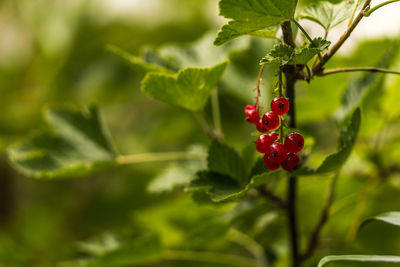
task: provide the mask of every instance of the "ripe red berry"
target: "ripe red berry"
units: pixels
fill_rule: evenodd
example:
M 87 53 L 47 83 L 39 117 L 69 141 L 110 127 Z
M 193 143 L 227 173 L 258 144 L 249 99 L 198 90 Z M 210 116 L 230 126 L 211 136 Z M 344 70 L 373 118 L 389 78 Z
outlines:
M 297 133 L 298 132 L 293 132 L 286 136 L 285 141 L 285 146 L 288 152 L 297 153 L 304 147 L 304 139 L 301 134 Z
M 256 110 L 256 106 L 254 105 L 246 105 L 245 110 L 244 108 L 245 114 L 249 111 L 252 110 Z
M 271 133 L 260 135 L 258 138 L 256 142 L 256 149 L 261 153 L 266 153 L 268 152 L 271 145 L 277 139 L 279 135 L 275 132 L 269 132 Z
M 268 130 L 272 130 L 277 128 L 279 125 L 279 118 L 277 114 L 272 111 L 268 111 L 270 112 L 265 113 L 262 118 L 263 123 L 266 127 Z
M 286 160 L 281 163 L 283 169 L 285 169 L 287 171 L 293 171 L 298 165 L 300 161 L 299 157 L 296 154 L 292 153 L 288 153 L 287 156 Z
M 268 131 L 268 130 L 263 123 L 262 120 L 259 120 L 256 125 L 257 130 L 262 133 L 264 133 Z
M 246 119 L 249 123 L 253 123 L 254 124 L 258 122 L 260 118 L 259 115 L 258 111 L 255 109 L 251 109 L 249 110 L 245 110 L 245 115 Z
M 289 103 L 287 99 L 281 96 L 277 96 L 279 97 L 275 97 L 271 102 L 271 110 L 277 114 L 278 115 L 282 115 L 286 113 L 289 109 Z
M 280 163 L 274 162 L 270 160 L 267 154 L 265 156 L 264 154 L 263 160 L 263 164 L 264 162 L 265 167 L 272 171 L 275 170 L 276 170 L 280 167 Z
M 278 142 L 276 142 L 272 144 L 271 145 L 269 148 L 267 153 L 266 154 L 270 160 L 271 161 L 276 163 L 280 163 L 284 161 L 286 159 L 287 155 L 287 151 L 284 145 Z

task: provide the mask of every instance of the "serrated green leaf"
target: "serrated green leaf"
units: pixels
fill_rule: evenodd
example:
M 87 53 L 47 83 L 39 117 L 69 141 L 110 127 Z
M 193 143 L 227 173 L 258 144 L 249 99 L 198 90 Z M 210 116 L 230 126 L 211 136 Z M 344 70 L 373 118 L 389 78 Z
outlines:
M 296 50 L 289 46 L 282 44 L 277 44 L 268 52 L 266 56 L 261 59 L 260 64 L 278 64 L 281 66 L 288 64 L 306 64 L 310 60 L 316 55 L 325 50 L 329 48 L 330 42 L 319 37 L 312 40 L 312 42 L 308 43 Z
M 307 44 L 295 52 L 291 61 L 289 62 L 292 64 L 305 64 L 315 56 L 319 53 L 323 52 L 329 48 L 330 42 L 320 37 L 312 39 L 312 42 Z
M 10 160 L 16 169 L 28 176 L 39 178 L 56 178 L 68 176 L 81 176 L 106 167 L 115 164 L 114 160 L 117 154 L 100 119 L 97 109 L 93 107 L 83 110 L 79 110 L 63 107 L 54 107 L 48 109 L 45 113 L 45 119 L 49 127 L 46 131 L 36 135 L 22 143 L 12 146 L 9 150 L 9 156 Z
M 358 107 L 354 112 L 350 118 L 345 120 L 341 129 L 341 133 L 339 139 L 339 144 L 338 151 L 328 156 L 317 169 L 311 169 L 306 167 L 302 168 L 295 172 L 296 174 L 301 175 L 309 175 L 327 173 L 337 170 L 345 163 L 347 159 L 350 155 L 356 141 L 358 133 L 360 128 L 361 120 L 361 111 Z
M 208 162 L 208 169 L 213 172 L 228 176 L 235 180 L 238 184 L 243 185 L 247 183 L 247 179 L 245 163 L 239 153 L 234 149 L 224 144 L 214 140 L 211 145 L 209 151 L 207 160 Z
M 326 30 L 328 31 L 342 22 L 350 18 L 351 13 L 353 9 L 355 2 L 354 0 L 348 1 L 342 1 L 336 4 L 326 1 L 318 1 L 318 4 L 316 4 L 309 6 L 304 10 L 300 13 L 299 17 L 305 19 L 315 22 L 322 26 Z M 359 0 L 358 7 L 361 7 L 365 0 Z
M 327 256 L 321 259 L 318 264 L 318 267 L 322 267 L 332 262 L 377 262 L 396 263 L 400 263 L 400 256 L 382 255 L 335 255 L 331 256 Z
M 155 73 L 148 73 L 142 81 L 142 91 L 155 99 L 193 111 L 199 111 L 204 107 L 217 84 L 227 65 L 227 61 L 210 68 L 199 68 L 191 67 L 180 70 L 177 74 Z
M 232 20 L 222 27 L 217 37 L 214 42 L 215 45 L 221 45 L 226 42 L 242 35 L 249 34 L 276 25 L 293 18 L 298 0 L 251 0 L 247 1 L 235 0 L 221 0 L 219 4 L 220 15 Z
M 279 64 L 280 66 L 285 65 L 290 63 L 293 57 L 294 51 L 295 50 L 291 47 L 283 44 L 277 44 L 268 52 L 266 56 L 261 59 L 260 64 Z
M 375 221 L 382 222 L 396 226 L 400 226 L 400 212 L 388 212 L 381 214 L 367 219 L 363 221 L 359 228 L 359 231 L 361 231 L 364 227 L 370 223 Z

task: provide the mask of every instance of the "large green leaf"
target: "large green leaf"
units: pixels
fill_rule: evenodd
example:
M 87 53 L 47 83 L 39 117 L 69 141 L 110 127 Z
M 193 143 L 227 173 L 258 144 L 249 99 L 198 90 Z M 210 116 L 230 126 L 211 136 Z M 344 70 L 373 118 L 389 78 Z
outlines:
M 191 67 L 180 70 L 177 74 L 171 74 L 156 72 L 151 72 L 146 75 L 142 82 L 142 91 L 155 99 L 193 111 L 199 111 L 204 107 L 217 84 L 227 65 L 227 61 L 213 67 L 207 68 L 197 68 Z
M 359 232 L 363 228 L 368 224 L 375 221 L 387 223 L 396 226 L 400 226 L 400 212 L 387 212 L 382 214 L 381 214 L 367 219 L 363 221 L 359 228 Z
M 319 174 L 331 172 L 339 169 L 346 161 L 350 155 L 357 138 L 358 133 L 360 128 L 361 120 L 361 111 L 358 107 L 354 112 L 351 117 L 351 118 L 344 120 L 341 130 L 339 141 L 338 151 L 328 156 L 317 169 L 312 169 L 305 167 L 295 172 L 300 175 L 306 175 Z
M 117 154 L 101 121 L 96 108 L 92 107 L 82 110 L 78 110 L 65 107 L 54 107 L 46 110 L 45 115 L 45 119 L 49 127 L 46 131 L 42 132 L 23 142 L 12 146 L 9 150 L 9 158 L 13 165 L 20 171 L 26 175 L 38 178 L 53 178 L 78 175 L 81 176 L 86 174 L 113 164 Z
M 327 265 L 328 263 L 335 262 L 375 262 L 396 263 L 400 263 L 400 256 L 382 255 L 334 255 L 332 256 L 327 256 L 321 259 L 319 263 L 318 262 L 318 267 L 321 267 Z
M 210 171 L 231 177 L 238 183 L 242 185 L 247 183 L 246 168 L 244 162 L 242 158 L 238 152 L 232 148 L 224 144 L 214 140 L 211 145 L 209 151 L 207 161 L 208 159 L 208 168 Z
M 250 0 L 246 1 L 238 0 L 221 0 L 219 4 L 220 11 L 220 15 L 232 20 L 223 26 L 214 42 L 215 45 L 220 45 L 239 36 L 253 33 L 289 20 L 293 18 L 298 0 Z
M 309 6 L 304 10 L 300 13 L 299 17 L 305 19 L 310 20 L 317 23 L 323 27 L 327 31 L 328 31 L 342 22 L 350 18 L 351 13 L 354 7 L 355 1 L 351 0 L 349 1 L 342 1 L 336 4 L 326 1 L 318 1 L 318 4 L 316 4 Z M 362 7 L 361 6 L 366 0 L 358 0 L 358 7 Z

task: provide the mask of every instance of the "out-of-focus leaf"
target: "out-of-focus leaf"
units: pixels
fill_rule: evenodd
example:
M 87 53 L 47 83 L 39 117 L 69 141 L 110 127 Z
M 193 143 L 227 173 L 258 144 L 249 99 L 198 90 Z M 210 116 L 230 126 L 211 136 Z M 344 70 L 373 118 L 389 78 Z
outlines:
M 299 17 L 305 19 L 310 20 L 317 23 L 323 27 L 324 29 L 328 31 L 339 24 L 347 19 L 349 19 L 354 6 L 355 2 L 354 0 L 348 1 L 342 1 L 336 4 L 326 1 L 320 1 L 316 4 L 309 6 L 304 10 L 300 13 Z M 359 0 L 358 5 L 359 9 L 366 0 Z
M 400 256 L 382 255 L 333 255 L 331 256 L 327 256 L 321 259 L 318 264 L 318 267 L 321 267 L 327 265 L 328 263 L 335 262 L 373 262 L 400 263 Z
M 400 226 L 400 212 L 387 212 L 382 214 L 381 214 L 367 219 L 363 221 L 359 228 L 359 232 L 360 231 L 368 224 L 375 221 L 382 222 L 396 226 Z
M 374 98 L 377 91 L 381 90 L 383 79 L 383 75 L 379 73 L 365 73 L 362 77 L 351 82 L 346 89 L 343 94 L 342 99 L 342 103 L 341 107 L 337 111 L 335 115 L 338 120 L 340 120 L 347 116 L 352 112 L 358 107 L 364 107 L 368 108 L 369 105 L 365 105 L 370 102 L 371 98 Z M 393 59 L 393 54 L 397 52 L 397 48 L 391 47 L 377 65 L 378 67 L 383 68 L 387 68 L 391 63 Z
M 232 177 L 236 182 L 242 185 L 247 182 L 246 169 L 242 158 L 238 152 L 232 148 L 224 144 L 214 140 L 211 145 L 209 151 L 207 161 L 208 159 L 208 169 L 213 172 Z
M 79 110 L 63 107 L 54 107 L 48 109 L 45 113 L 45 119 L 48 124 L 49 129 L 19 144 L 12 146 L 9 150 L 9 156 L 10 160 L 16 169 L 28 176 L 39 178 L 56 178 L 68 176 L 82 176 L 86 174 L 103 168 L 115 164 L 114 160 L 117 154 L 100 119 L 97 109 L 94 106 L 84 110 Z
M 247 1 L 233 0 L 221 0 L 219 4 L 220 15 L 232 20 L 222 27 L 217 37 L 214 42 L 215 45 L 221 45 L 226 42 L 242 35 L 249 34 L 281 23 L 290 20 L 294 15 L 297 3 L 297 0 L 264 0 L 260 1 L 254 0 Z
M 338 151 L 328 156 L 317 169 L 312 169 L 305 167 L 298 170 L 295 174 L 304 175 L 309 175 L 326 173 L 331 172 L 337 170 L 345 163 L 347 159 L 350 155 L 357 138 L 357 137 L 361 122 L 361 111 L 358 107 L 354 112 L 350 118 L 345 120 L 342 125 L 339 141 Z
M 74 266 L 91 267 L 130 266 L 134 266 L 154 263 L 161 260 L 164 254 L 164 250 L 161 245 L 158 238 L 154 236 L 145 237 L 139 238 L 135 240 L 120 243 L 120 245 L 112 249 L 108 250 L 101 254 L 91 259 L 86 259 L 82 261 L 79 261 L 67 263 L 64 263 L 60 266 Z
M 217 83 L 224 71 L 227 65 L 227 61 L 210 68 L 197 68 L 191 67 L 180 70 L 177 74 L 155 73 L 149 72 L 142 81 L 142 91 L 155 99 L 193 111 L 198 111 L 202 109 L 215 88 Z

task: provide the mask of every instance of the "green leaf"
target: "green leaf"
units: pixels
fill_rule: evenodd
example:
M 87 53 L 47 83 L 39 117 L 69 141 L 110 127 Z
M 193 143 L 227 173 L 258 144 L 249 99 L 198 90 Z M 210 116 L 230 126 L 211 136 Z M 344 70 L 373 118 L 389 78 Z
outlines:
M 359 228 L 359 232 L 360 231 L 368 224 L 375 221 L 387 223 L 396 226 L 400 226 L 400 212 L 387 212 L 382 214 L 381 214 L 367 219 L 363 221 Z
M 10 160 L 16 169 L 28 176 L 39 178 L 55 178 L 68 176 L 85 175 L 89 173 L 106 167 L 115 164 L 114 160 L 117 154 L 101 121 L 96 108 L 92 107 L 82 110 L 78 110 L 65 107 L 55 107 L 47 109 L 45 113 L 45 119 L 49 127 L 46 131 L 36 135 L 22 143 L 12 146 L 9 150 L 9 156 Z
M 211 145 L 209 151 L 207 161 L 208 159 L 208 169 L 213 172 L 228 176 L 232 178 L 239 184 L 243 185 L 247 183 L 247 177 L 246 172 L 247 172 L 244 161 L 238 152 L 232 148 L 224 144 L 214 140 Z
M 279 64 L 280 66 L 285 65 L 290 63 L 293 57 L 294 52 L 293 48 L 287 45 L 281 44 L 277 44 L 268 52 L 266 56 L 261 59 L 260 64 Z
M 338 25 L 342 22 L 350 18 L 355 2 L 354 0 L 348 1 L 342 1 L 336 4 L 332 4 L 331 2 L 325 1 L 318 1 L 318 3 L 307 7 L 305 10 L 300 13 L 299 17 L 305 19 L 318 23 L 320 25 L 327 31 Z M 357 7 L 361 7 L 365 0 L 360 0 Z
M 227 61 L 213 67 L 207 68 L 197 68 L 191 67 L 180 70 L 177 74 L 155 73 L 148 73 L 142 81 L 142 91 L 155 99 L 193 111 L 199 111 L 204 107 L 217 84 L 227 65 Z
M 325 50 L 329 48 L 330 42 L 320 37 L 313 39 L 311 43 L 306 43 L 304 46 L 297 50 L 289 46 L 282 44 L 277 44 L 268 52 L 266 56 L 261 59 L 260 64 L 279 64 L 280 66 L 288 64 L 306 64 L 310 60 L 316 55 Z
M 305 64 L 315 56 L 319 53 L 323 52 L 329 48 L 330 42 L 320 37 L 312 39 L 312 42 L 307 44 L 295 52 L 291 61 L 289 62 L 292 64 Z
M 298 0 L 250 0 L 246 1 L 236 0 L 221 0 L 219 4 L 220 14 L 226 18 L 233 19 L 223 26 L 214 42 L 215 45 L 221 45 L 226 42 L 242 35 L 254 33 L 255 32 L 276 25 L 293 18 Z
M 163 259 L 164 254 L 164 250 L 161 245 L 159 239 L 153 235 L 151 236 L 144 236 L 134 240 L 118 243 L 110 249 L 107 249 L 102 253 L 93 258 L 74 262 L 64 263 L 60 266 L 76 266 L 89 267 L 132 266 L 155 263 Z
M 328 156 L 317 169 L 311 169 L 306 167 L 302 168 L 295 173 L 301 175 L 309 175 L 327 173 L 337 170 L 344 164 L 350 155 L 357 138 L 358 133 L 360 128 L 361 120 L 361 111 L 359 108 L 355 110 L 350 119 L 345 120 L 341 129 L 341 134 L 340 132 L 338 151 Z
M 131 64 L 135 69 L 144 74 L 148 72 L 170 72 L 172 71 L 168 69 L 163 66 L 152 63 L 145 61 L 142 57 L 136 56 L 133 55 L 127 52 L 116 46 L 112 45 L 107 45 L 107 50 L 112 51 L 115 55 L 119 56 Z
M 275 28 L 271 29 L 259 30 L 251 33 L 248 35 L 264 38 L 276 38 L 277 30 L 278 29 Z
M 400 256 L 382 255 L 334 255 L 332 256 L 327 256 L 321 259 L 318 264 L 318 267 L 322 267 L 331 262 L 348 262 L 346 261 L 355 262 L 377 262 L 396 263 L 400 263 Z

